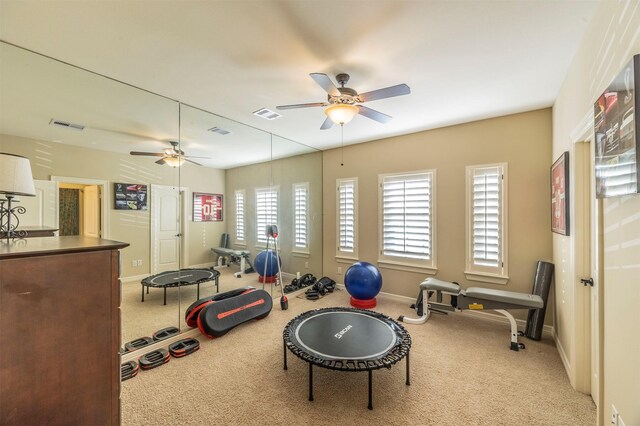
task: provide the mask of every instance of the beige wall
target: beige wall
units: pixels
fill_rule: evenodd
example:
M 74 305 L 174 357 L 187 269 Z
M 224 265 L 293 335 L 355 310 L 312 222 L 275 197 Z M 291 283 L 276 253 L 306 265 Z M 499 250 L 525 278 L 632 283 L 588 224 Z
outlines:
M 638 307 L 640 303 L 640 218 L 640 195 L 604 199 L 604 278 L 603 282 L 604 304 L 604 400 L 600 412 L 600 420 L 608 424 L 613 403 L 627 425 L 640 425 L 640 333 Z M 553 108 L 553 159 L 565 150 L 575 155 L 574 136 L 592 114 L 593 103 L 632 56 L 640 52 L 640 9 L 637 2 L 622 2 L 604 1 L 599 4 L 581 45 L 574 58 Z M 566 354 L 567 370 L 574 386 L 580 379 L 579 363 L 584 354 L 576 333 L 586 317 L 579 315 L 585 290 L 577 281 L 584 268 L 575 252 L 579 250 L 579 230 L 568 237 L 553 235 L 554 261 L 565 266 L 556 272 L 557 320 L 556 329 L 559 344 Z M 574 214 L 576 206 L 572 204 Z
M 378 248 L 378 174 L 435 169 L 437 174 L 436 203 L 436 242 L 438 278 L 458 282 L 464 287 L 479 286 L 531 293 L 536 260 L 551 260 L 549 175 L 551 138 L 551 109 L 535 111 L 401 136 L 367 143 L 344 147 L 344 167 L 340 166 L 340 149 L 325 151 L 323 160 L 324 202 L 324 273 L 342 282 L 343 276 L 337 276 L 337 268 L 350 266 L 336 261 L 336 178 L 358 177 L 359 259 L 376 264 Z M 510 280 L 505 286 L 467 281 L 463 273 L 465 266 L 465 166 L 508 162 L 508 255 Z M 383 277 L 383 292 L 412 297 L 416 296 L 419 284 L 426 276 L 420 273 L 381 269 Z M 551 312 L 547 311 L 547 323 L 551 322 Z
M 317 152 L 273 161 L 226 170 L 226 191 L 229 197 L 226 207 L 226 213 L 228 220 L 228 232 L 230 236 L 230 246 L 250 250 L 253 258 L 264 247 L 256 245 L 257 231 L 255 225 L 256 212 L 255 203 L 255 188 L 268 187 L 270 180 L 279 188 L 279 206 L 278 213 L 280 233 L 278 243 L 281 254 L 283 272 L 294 274 L 299 271 L 301 274 L 312 273 L 318 278 L 322 275 L 322 246 L 323 242 L 322 221 L 322 153 Z M 309 182 L 308 234 L 309 248 L 309 256 L 293 252 L 293 184 Z M 245 245 L 239 245 L 235 239 L 235 192 L 239 189 L 245 190 Z
M 108 180 L 110 185 L 117 182 L 148 184 L 177 185 L 188 188 L 187 201 L 191 207 L 192 191 L 201 192 L 224 193 L 224 170 L 188 165 L 183 167 L 180 177 L 177 169 L 156 165 L 153 158 L 137 157 L 105 151 L 35 140 L 0 134 L 0 151 L 21 155 L 30 158 L 34 179 L 48 180 L 53 176 L 73 177 L 104 180 Z M 130 246 L 122 251 L 122 276 L 126 277 L 148 274 L 150 270 L 150 211 L 134 211 L 114 210 L 113 199 L 105 200 L 110 210 L 110 239 L 128 242 Z M 195 223 L 191 221 L 191 210 L 189 206 L 189 219 L 187 223 L 189 236 L 189 256 L 188 265 L 195 265 L 213 262 L 213 257 L 209 249 L 218 245 L 220 234 L 224 232 L 225 222 Z M 132 267 L 130 262 L 135 259 L 143 259 L 143 267 Z

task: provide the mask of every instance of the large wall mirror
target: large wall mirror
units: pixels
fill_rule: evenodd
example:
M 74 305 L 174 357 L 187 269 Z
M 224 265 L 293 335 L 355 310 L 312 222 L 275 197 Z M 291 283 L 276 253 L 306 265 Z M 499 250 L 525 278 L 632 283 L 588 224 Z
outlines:
M 298 274 L 312 273 L 318 278 L 322 272 L 322 154 L 316 150 L 260 130 L 5 43 L 0 43 L 0 151 L 24 156 L 30 159 L 38 197 L 19 199 L 27 210 L 20 225 L 54 229 L 56 235 L 83 235 L 127 242 L 131 245 L 121 252 L 122 302 L 122 344 L 149 335 L 165 327 L 177 327 L 183 332 L 188 330 L 183 318 L 186 308 L 198 298 L 246 285 L 260 286 L 257 273 L 249 271 L 255 257 L 265 247 L 259 236 L 265 232 L 257 226 L 259 211 L 257 199 L 264 191 L 277 191 L 276 222 L 280 229 L 279 248 L 285 284 Z M 189 270 L 214 268 L 219 274 L 217 288 L 213 280 L 194 285 L 145 287 L 140 284 L 143 279 L 166 271 L 181 270 L 181 276 L 190 274 Z M 243 275 L 238 257 L 221 256 L 214 249 L 222 246 L 231 251 L 248 252 Z

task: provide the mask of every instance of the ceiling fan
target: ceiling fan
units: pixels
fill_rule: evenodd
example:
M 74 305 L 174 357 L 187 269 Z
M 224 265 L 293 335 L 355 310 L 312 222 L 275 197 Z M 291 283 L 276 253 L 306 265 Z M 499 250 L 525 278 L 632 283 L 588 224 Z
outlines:
M 334 123 L 342 125 L 351 121 L 356 114 L 362 115 L 370 119 L 383 123 L 388 122 L 393 117 L 359 104 L 371 101 L 404 95 L 409 94 L 410 90 L 409 86 L 405 84 L 400 84 L 360 94 L 353 89 L 344 86 L 351 79 L 347 73 L 341 73 L 336 76 L 336 80 L 341 85 L 338 88 L 327 75 L 322 73 L 311 73 L 310 77 L 328 93 L 328 101 L 326 102 L 286 105 L 277 106 L 277 110 L 282 110 L 312 107 L 327 107 L 324 112 L 328 116 L 320 128 L 323 130 L 331 128 Z
M 201 157 L 185 156 L 185 152 L 178 148 L 179 142 L 175 141 L 169 141 L 171 147 L 164 149 L 162 153 L 130 151 L 130 155 L 139 156 L 149 156 L 162 157 L 155 163 L 162 165 L 166 164 L 172 167 L 176 167 L 183 164 L 185 161 L 196 165 L 203 166 L 195 161 L 190 160 L 190 158 L 198 158 L 207 159 L 210 157 Z

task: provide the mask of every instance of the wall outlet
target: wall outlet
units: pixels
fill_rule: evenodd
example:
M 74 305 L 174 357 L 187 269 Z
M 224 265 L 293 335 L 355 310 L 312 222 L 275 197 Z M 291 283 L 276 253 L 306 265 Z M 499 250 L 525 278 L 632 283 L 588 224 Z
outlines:
M 305 269 L 309 269 L 309 262 L 305 262 Z
M 342 273 L 342 267 L 337 267 L 337 272 L 340 276 Z
M 613 404 L 611 407 L 611 425 L 616 426 L 618 426 L 619 422 L 618 424 L 619 415 L 617 410 L 615 406 Z
M 132 260 L 132 265 L 130 266 L 135 267 L 137 266 L 137 260 Z
M 143 262 L 140 258 L 137 262 L 137 266 L 140 266 L 138 267 L 142 266 L 142 262 Z

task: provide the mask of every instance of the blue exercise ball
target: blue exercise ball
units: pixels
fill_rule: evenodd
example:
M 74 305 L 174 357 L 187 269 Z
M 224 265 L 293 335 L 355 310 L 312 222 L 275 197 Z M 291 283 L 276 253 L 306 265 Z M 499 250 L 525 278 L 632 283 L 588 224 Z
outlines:
M 351 296 L 355 299 L 364 300 L 374 299 L 381 289 L 383 282 L 381 273 L 376 266 L 366 262 L 356 262 L 346 270 L 344 282 L 346 289 Z
M 275 252 L 271 250 L 263 250 L 255 257 L 254 264 L 254 268 L 257 273 L 261 276 L 271 277 L 277 275 L 278 271 L 278 266 Z M 265 273 L 265 263 L 266 265 L 266 276 Z

